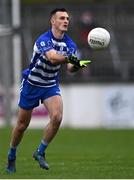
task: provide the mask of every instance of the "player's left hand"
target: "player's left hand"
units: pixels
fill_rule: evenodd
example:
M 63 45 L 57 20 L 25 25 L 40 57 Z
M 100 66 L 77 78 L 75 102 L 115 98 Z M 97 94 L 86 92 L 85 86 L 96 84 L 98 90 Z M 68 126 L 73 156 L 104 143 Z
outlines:
M 87 67 L 87 65 L 91 63 L 91 60 L 87 60 L 83 59 L 85 60 L 79 60 L 79 64 L 81 68 L 86 67 Z
M 84 60 L 79 60 L 75 55 L 71 55 L 67 58 L 67 62 L 72 64 L 76 67 L 81 68 L 85 67 L 92 62 L 90 61 L 92 60 L 88 60 L 82 59 Z

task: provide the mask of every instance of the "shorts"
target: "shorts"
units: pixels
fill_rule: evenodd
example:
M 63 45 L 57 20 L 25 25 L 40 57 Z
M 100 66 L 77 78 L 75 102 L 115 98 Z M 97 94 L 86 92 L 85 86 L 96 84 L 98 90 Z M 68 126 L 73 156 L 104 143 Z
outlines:
M 24 109 L 29 110 L 34 108 L 38 106 L 39 106 L 40 102 L 42 103 L 43 101 L 44 100 L 50 97 L 57 95 L 61 96 L 60 91 L 59 85 L 57 85 L 50 87 L 40 87 L 32 85 L 28 82 L 26 80 L 22 80 L 22 83 L 20 89 L 20 93 L 19 106 Z

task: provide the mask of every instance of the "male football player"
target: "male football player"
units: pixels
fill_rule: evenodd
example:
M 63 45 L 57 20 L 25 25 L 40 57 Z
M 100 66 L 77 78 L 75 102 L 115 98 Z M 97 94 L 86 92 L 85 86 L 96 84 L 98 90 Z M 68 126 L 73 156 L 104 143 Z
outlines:
M 23 78 L 20 90 L 19 110 L 18 115 L 18 119 L 16 125 L 13 130 L 11 139 L 10 146 L 8 153 L 8 161 L 6 169 L 7 172 L 11 173 L 16 171 L 16 151 L 19 144 L 24 134 L 24 132 L 27 128 L 30 122 L 33 109 L 38 106 L 40 102 L 44 104 L 48 111 L 50 118 L 50 120 L 45 129 L 43 135 L 42 139 L 39 145 L 33 154 L 33 158 L 38 162 L 40 167 L 47 170 L 49 169 L 49 165 L 46 161 L 45 155 L 45 151 L 49 144 L 55 136 L 58 130 L 61 123 L 62 119 L 63 110 L 62 99 L 59 86 L 59 71 L 62 63 L 67 63 L 68 69 L 71 73 L 77 71 L 81 68 L 86 66 L 91 62 L 77 59 L 76 54 L 76 45 L 70 37 L 65 33 L 68 29 L 69 21 L 69 15 L 65 8 L 57 8 L 52 11 L 50 15 L 51 29 L 41 35 L 36 41 L 34 45 L 33 51 L 33 55 L 28 69 L 25 69 L 22 74 Z

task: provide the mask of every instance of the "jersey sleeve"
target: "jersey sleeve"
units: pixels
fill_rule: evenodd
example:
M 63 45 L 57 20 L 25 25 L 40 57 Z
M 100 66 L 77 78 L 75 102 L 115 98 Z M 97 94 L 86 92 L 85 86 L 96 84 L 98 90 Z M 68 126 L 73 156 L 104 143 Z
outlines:
M 68 50 L 67 55 L 72 55 L 72 54 L 76 55 L 77 53 L 77 48 L 76 44 L 72 41 L 70 41 L 68 46 Z
M 49 38 L 44 36 L 45 37 L 40 36 L 42 37 L 39 37 L 35 43 L 36 48 L 39 53 L 41 53 L 46 54 L 44 53 L 50 50 L 53 49 L 53 45 L 50 39 Z

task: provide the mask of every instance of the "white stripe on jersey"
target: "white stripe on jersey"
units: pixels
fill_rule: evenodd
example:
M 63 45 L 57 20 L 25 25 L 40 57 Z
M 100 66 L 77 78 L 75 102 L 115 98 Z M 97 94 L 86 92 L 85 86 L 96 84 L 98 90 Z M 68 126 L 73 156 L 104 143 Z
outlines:
M 33 53 L 40 53 L 40 52 L 37 47 L 36 44 L 37 43 L 34 44 Z
M 59 70 L 59 69 L 61 65 L 56 65 L 58 66 L 53 67 L 49 65 L 44 63 L 39 60 L 37 63 L 37 64 L 41 66 L 45 69 L 52 70 Z
M 54 73 L 49 73 L 45 72 L 41 69 L 36 69 L 35 66 L 32 70 L 32 71 L 40 74 L 45 77 L 49 77 L 47 78 L 51 77 L 49 78 L 57 76 L 58 72 Z
M 42 82 L 47 84 L 51 83 L 55 83 L 55 79 L 46 81 L 47 80 L 44 80 L 37 76 L 31 75 L 29 75 L 29 79 L 35 81 L 42 83 Z

